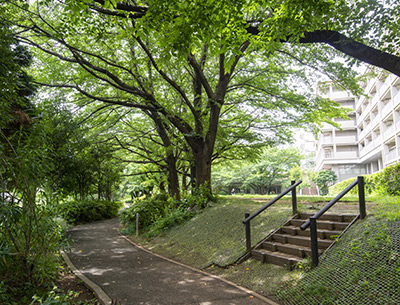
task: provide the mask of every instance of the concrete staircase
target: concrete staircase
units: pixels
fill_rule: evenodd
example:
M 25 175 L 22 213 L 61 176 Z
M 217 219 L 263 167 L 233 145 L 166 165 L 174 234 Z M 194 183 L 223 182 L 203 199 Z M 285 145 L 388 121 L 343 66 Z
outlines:
M 296 264 L 300 262 L 307 257 L 311 257 L 310 238 L 310 230 L 301 231 L 300 227 L 312 214 L 301 213 L 296 215 L 288 221 L 280 228 L 271 234 L 251 251 L 252 257 L 264 263 L 269 263 L 283 266 L 290 270 L 294 268 Z M 318 247 L 320 255 L 335 242 L 335 240 L 350 224 L 357 216 L 353 215 L 324 214 L 317 220 L 318 238 Z

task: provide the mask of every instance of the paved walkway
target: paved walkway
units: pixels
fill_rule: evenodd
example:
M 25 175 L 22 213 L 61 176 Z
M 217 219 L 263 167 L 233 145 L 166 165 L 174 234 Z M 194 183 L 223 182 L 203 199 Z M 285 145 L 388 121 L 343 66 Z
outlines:
M 144 304 L 148 305 L 163 304 L 177 305 L 184 304 L 219 305 L 242 304 L 276 304 L 254 293 L 226 282 L 218 278 L 171 261 L 138 248 L 117 232 L 119 224 L 119 219 L 114 219 L 77 226 L 69 232 L 74 241 L 68 256 L 73 265 L 77 268 L 76 273 L 80 273 L 83 277 L 101 298 L 103 304 L 110 304 L 112 299 L 118 301 L 122 305 Z

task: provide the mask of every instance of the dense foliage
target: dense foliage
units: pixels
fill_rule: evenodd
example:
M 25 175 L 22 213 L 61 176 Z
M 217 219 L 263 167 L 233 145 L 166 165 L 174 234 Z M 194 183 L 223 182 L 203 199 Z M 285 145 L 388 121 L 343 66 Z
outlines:
M 248 193 L 266 194 L 273 193 L 279 193 L 282 187 L 287 188 L 290 184 L 289 177 L 292 170 L 300 165 L 300 161 L 303 157 L 297 148 L 281 148 L 273 147 L 263 150 L 258 156 L 254 156 L 253 160 L 249 160 L 240 162 L 235 162 L 232 165 L 227 163 L 217 167 L 214 172 L 213 181 L 213 188 L 217 191 L 226 193 L 230 193 L 233 188 L 235 192 Z M 299 178 L 298 174 L 295 178 Z
M 65 220 L 74 225 L 89 222 L 112 218 L 117 216 L 119 211 L 122 206 L 120 202 L 101 200 L 95 200 L 88 199 L 80 201 L 68 201 L 59 205 L 60 214 Z
M 121 211 L 120 216 L 121 221 L 130 232 L 134 232 L 136 224 L 136 215 L 139 214 L 139 227 L 141 232 L 146 234 L 146 236 L 155 236 L 175 225 L 180 224 L 191 218 L 213 201 L 217 201 L 217 198 L 210 194 L 208 187 L 203 187 L 193 193 L 193 194 L 184 193 L 182 197 L 179 201 L 165 193 L 156 194 L 156 195 L 138 198 L 133 202 L 131 206 Z
M 365 189 L 365 193 L 368 195 L 383 195 L 400 196 L 400 185 L 399 181 L 400 173 L 400 163 L 396 164 L 385 168 L 381 171 L 373 174 L 364 175 Z M 352 178 L 340 182 L 335 184 L 329 188 L 329 195 L 336 195 L 353 182 L 357 178 Z M 358 195 L 358 188 L 356 185 L 348 194 L 354 195 Z

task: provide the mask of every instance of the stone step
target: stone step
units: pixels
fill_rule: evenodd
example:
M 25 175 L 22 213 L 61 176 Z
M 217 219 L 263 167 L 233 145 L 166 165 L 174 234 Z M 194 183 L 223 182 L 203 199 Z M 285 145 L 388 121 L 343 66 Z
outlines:
M 302 259 L 296 256 L 279 252 L 274 252 L 264 249 L 260 248 L 262 249 L 257 249 L 252 251 L 252 257 L 262 262 L 263 263 L 268 263 L 277 265 L 282 266 L 288 269 L 288 270 L 292 270 L 296 265 L 298 263 L 302 261 Z
M 270 240 L 266 240 L 268 241 L 272 241 L 279 242 L 285 244 L 291 244 L 300 246 L 305 247 L 310 247 L 311 245 L 310 237 L 304 236 L 295 236 L 283 234 L 275 233 L 277 234 L 272 235 Z M 318 239 L 318 248 L 322 249 L 326 249 L 327 248 L 333 243 L 333 240 L 323 239 Z
M 340 222 L 344 222 L 348 223 L 352 222 L 357 215 L 352 215 L 334 214 L 323 214 L 323 215 L 319 217 L 317 221 L 323 220 L 327 221 Z M 299 213 L 298 216 L 299 219 L 308 219 L 315 214 L 305 213 Z
M 286 234 L 296 236 L 296 235 L 305 236 L 310 236 L 310 229 L 302 230 L 298 227 L 292 226 L 284 226 L 279 229 L 277 233 Z M 341 234 L 342 231 L 334 230 L 317 230 L 318 238 L 323 239 L 333 239 Z
M 349 222 L 338 222 L 322 220 L 318 219 L 317 222 L 317 229 L 320 230 L 320 229 L 325 230 L 338 230 L 342 231 L 351 223 Z M 289 223 L 289 225 L 299 227 L 304 223 L 307 221 L 304 219 L 291 219 Z
M 252 252 L 252 256 L 264 263 L 270 263 L 286 267 L 287 269 L 291 270 L 306 257 L 311 257 L 310 229 L 302 230 L 299 227 L 308 220 L 314 214 L 302 213 L 288 221 L 283 226 L 261 243 Z M 325 214 L 317 220 L 318 248 L 319 256 L 329 247 L 334 243 L 336 237 L 340 235 L 345 228 L 355 219 L 356 215 L 343 215 Z
M 302 247 L 297 245 L 278 243 L 280 242 L 266 242 L 268 241 L 264 242 L 260 245 L 260 249 L 264 249 L 273 252 L 279 252 L 295 256 L 301 259 L 307 257 L 311 257 L 311 248 L 307 247 Z M 323 249 L 319 249 L 319 255 L 323 254 Z

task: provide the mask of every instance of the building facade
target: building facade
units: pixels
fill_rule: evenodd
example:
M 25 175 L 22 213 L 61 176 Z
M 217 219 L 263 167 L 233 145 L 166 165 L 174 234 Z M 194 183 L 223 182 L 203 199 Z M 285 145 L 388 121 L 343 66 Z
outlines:
M 316 155 L 315 166 L 316 170 L 329 169 L 333 170 L 340 181 L 360 175 L 374 173 L 381 170 L 385 167 L 394 164 L 400 160 L 400 80 L 397 76 L 381 71 L 377 76 L 370 79 L 362 85 L 366 96 L 355 97 L 345 91 L 337 90 L 332 84 L 324 90 L 320 90 L 317 94 L 331 99 L 350 109 L 349 120 L 335 119 L 333 120 L 341 126 L 340 130 L 328 124 L 324 124 L 318 136 L 316 147 Z

